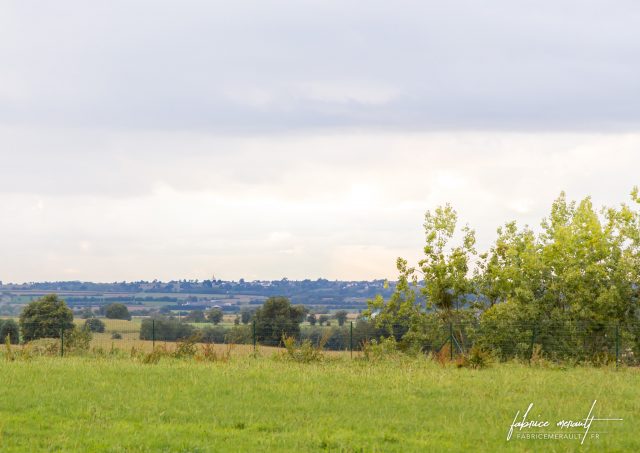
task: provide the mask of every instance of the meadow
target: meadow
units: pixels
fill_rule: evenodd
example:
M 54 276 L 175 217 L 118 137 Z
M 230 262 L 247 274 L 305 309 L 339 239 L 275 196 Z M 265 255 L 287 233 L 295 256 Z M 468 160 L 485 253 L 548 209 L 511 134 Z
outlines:
M 263 348 L 257 356 L 235 354 L 227 361 L 206 362 L 166 358 L 153 365 L 130 357 L 37 357 L 8 361 L 0 358 L 0 452 L 44 451 L 153 451 L 192 452 L 227 451 L 372 451 L 389 452 L 426 451 L 640 451 L 638 428 L 640 371 L 632 368 L 540 367 L 517 364 L 497 364 L 483 370 L 459 369 L 451 364 L 442 365 L 430 359 L 398 357 L 369 361 L 363 359 L 331 358 L 312 363 L 295 363 Z M 591 432 L 606 431 L 599 439 L 587 439 L 582 447 L 577 440 L 506 440 L 508 430 L 517 411 L 525 411 L 530 402 L 535 404 L 533 416 L 554 420 L 585 418 L 593 401 L 598 399 L 596 416 L 623 418 L 623 422 L 594 426 Z

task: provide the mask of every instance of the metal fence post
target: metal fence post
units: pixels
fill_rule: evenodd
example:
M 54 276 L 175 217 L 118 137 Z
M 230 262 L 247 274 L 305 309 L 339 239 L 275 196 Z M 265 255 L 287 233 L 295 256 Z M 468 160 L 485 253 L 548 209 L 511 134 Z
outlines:
M 616 328 L 615 333 L 616 337 L 615 341 L 616 341 L 615 347 L 616 355 L 616 368 L 618 367 L 619 363 L 619 355 L 620 343 L 619 328 L 619 324 L 616 324 Z
M 152 319 L 152 347 L 155 352 L 155 319 Z
M 350 338 L 349 342 L 350 348 L 350 354 L 351 360 L 353 357 L 353 323 L 351 320 L 350 325 Z
M 253 349 L 255 353 L 256 351 L 257 346 L 256 329 L 256 321 L 254 320 L 252 324 Z
M 62 358 L 64 355 L 64 328 L 61 328 L 60 331 L 60 335 L 61 343 L 60 354 Z
M 454 346 L 453 333 L 453 329 L 452 322 L 450 322 L 449 325 L 449 331 L 450 351 L 450 360 L 453 361 L 454 355 Z

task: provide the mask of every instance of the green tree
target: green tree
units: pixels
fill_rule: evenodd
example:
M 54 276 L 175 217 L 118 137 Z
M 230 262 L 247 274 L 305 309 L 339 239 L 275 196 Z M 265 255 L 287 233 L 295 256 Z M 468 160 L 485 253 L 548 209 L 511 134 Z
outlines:
M 22 333 L 23 339 L 26 342 L 40 338 L 59 338 L 61 331 L 68 330 L 73 328 L 73 313 L 67 306 L 65 302 L 56 295 L 52 294 L 35 300 L 29 303 L 23 310 L 20 316 L 19 322 Z
M 223 311 L 219 308 L 216 308 L 218 307 L 210 309 L 207 313 L 207 319 L 216 325 L 220 323 L 223 319 Z
M 448 204 L 443 207 L 438 207 L 434 212 L 426 211 L 424 224 L 425 236 L 424 256 L 415 267 L 410 267 L 407 260 L 398 257 L 396 264 L 399 274 L 394 292 L 388 300 L 379 295 L 368 303 L 368 310 L 363 314 L 368 318 L 373 319 L 377 328 L 383 329 L 400 340 L 409 332 L 408 342 L 421 341 L 425 339 L 426 316 L 429 311 L 435 310 L 443 321 L 449 322 L 468 318 L 467 314 L 460 311 L 466 309 L 475 290 L 470 270 L 470 262 L 475 254 L 475 232 L 467 226 L 461 229 L 462 236 L 458 245 L 452 245 L 456 233 L 458 218 L 456 211 Z
M 109 319 L 131 320 L 131 316 L 126 305 L 119 303 L 111 303 L 105 307 L 105 317 Z
M 85 321 L 85 322 L 83 326 L 84 329 L 89 331 L 91 332 L 100 333 L 104 333 L 106 328 L 105 323 L 101 320 L 97 318 L 90 318 Z
M 329 316 L 324 314 L 319 316 L 318 321 L 319 325 L 322 326 L 329 321 Z
M 19 327 L 17 323 L 12 319 L 4 320 L 0 319 L 0 342 L 4 344 L 8 335 L 9 339 L 10 344 L 19 344 Z
M 248 324 L 251 320 L 252 316 L 252 312 L 248 309 L 242 309 L 241 312 L 241 320 L 242 324 Z
M 255 312 L 254 318 L 256 329 L 256 339 L 262 344 L 274 346 L 280 344 L 283 336 L 299 337 L 300 331 L 300 323 L 305 319 L 306 311 L 305 307 L 291 305 L 289 299 L 284 297 L 271 297 L 265 301 L 265 304 Z
M 345 324 L 348 314 L 348 312 L 344 310 L 340 310 L 335 312 L 334 317 L 338 322 L 339 326 L 343 326 Z
M 310 324 L 311 326 L 315 326 L 317 322 L 317 318 L 315 314 L 312 313 L 308 315 L 307 320 Z

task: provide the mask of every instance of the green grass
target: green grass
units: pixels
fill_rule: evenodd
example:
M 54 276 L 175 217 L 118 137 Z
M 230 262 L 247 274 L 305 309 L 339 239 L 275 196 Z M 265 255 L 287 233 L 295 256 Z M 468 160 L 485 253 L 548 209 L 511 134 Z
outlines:
M 235 357 L 229 363 L 208 363 L 163 359 L 157 365 L 144 365 L 132 359 L 72 358 L 36 358 L 26 361 L 0 361 L 0 452 L 47 451 L 154 451 L 187 452 L 229 451 L 473 451 L 640 451 L 638 428 L 640 374 L 635 370 L 576 368 L 564 370 L 531 368 L 520 365 L 499 365 L 479 371 L 446 367 L 424 360 L 370 362 L 341 359 L 321 363 L 301 364 L 270 358 Z M 625 418 L 622 423 L 593 426 L 609 433 L 597 441 L 587 440 L 582 448 L 577 441 L 506 441 L 507 430 L 516 412 L 535 402 L 535 414 L 551 419 L 585 418 L 594 399 L 598 400 L 597 415 Z

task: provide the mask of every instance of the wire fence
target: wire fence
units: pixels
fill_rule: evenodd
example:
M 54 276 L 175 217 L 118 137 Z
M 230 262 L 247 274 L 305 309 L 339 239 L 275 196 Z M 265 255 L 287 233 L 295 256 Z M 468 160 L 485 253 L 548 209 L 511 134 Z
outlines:
M 247 352 L 305 345 L 322 351 L 355 356 L 386 338 L 392 338 L 398 347 L 451 359 L 470 354 L 475 348 L 490 352 L 496 360 L 505 361 L 516 359 L 526 361 L 541 359 L 562 362 L 640 365 L 640 323 L 608 324 L 570 322 L 518 323 L 505 321 L 492 323 L 472 322 L 434 322 L 416 329 L 400 324 L 378 327 L 367 321 L 348 321 L 340 325 L 324 326 L 301 324 L 285 319 L 234 324 L 194 323 L 172 317 L 135 317 L 130 320 L 97 318 L 79 319 L 63 323 L 57 322 L 20 323 L 15 319 L 0 319 L 0 337 L 7 347 L 27 347 L 37 353 L 66 355 L 80 352 L 109 353 L 135 351 L 153 352 L 157 347 L 172 351 L 186 341 L 194 345 L 232 346 Z

